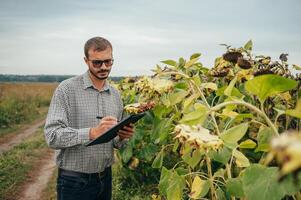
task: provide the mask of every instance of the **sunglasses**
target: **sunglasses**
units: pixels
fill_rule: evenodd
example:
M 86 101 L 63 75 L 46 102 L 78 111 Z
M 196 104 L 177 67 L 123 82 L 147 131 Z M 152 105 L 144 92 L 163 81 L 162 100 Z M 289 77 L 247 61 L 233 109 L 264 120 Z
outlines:
M 90 60 L 95 68 L 100 68 L 104 63 L 106 67 L 109 67 L 113 65 L 113 61 L 115 60 L 112 59 L 108 59 L 104 60 Z

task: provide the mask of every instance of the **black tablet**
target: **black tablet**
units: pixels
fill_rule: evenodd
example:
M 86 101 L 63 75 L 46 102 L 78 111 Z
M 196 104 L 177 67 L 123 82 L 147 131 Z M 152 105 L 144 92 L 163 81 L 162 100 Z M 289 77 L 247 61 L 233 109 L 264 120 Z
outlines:
M 145 115 L 144 111 L 143 113 L 135 114 L 133 114 L 127 117 L 121 121 L 116 125 L 111 128 L 103 134 L 97 138 L 93 140 L 88 142 L 85 146 L 90 146 L 94 145 L 108 142 L 117 136 L 118 131 L 128 124 L 137 122 L 140 119 Z

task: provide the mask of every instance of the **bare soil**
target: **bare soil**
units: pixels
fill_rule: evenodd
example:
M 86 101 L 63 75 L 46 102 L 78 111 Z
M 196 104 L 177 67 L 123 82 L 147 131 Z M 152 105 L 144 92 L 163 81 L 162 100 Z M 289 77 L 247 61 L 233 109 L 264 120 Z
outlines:
M 33 170 L 29 173 L 28 178 L 24 183 L 24 184 L 17 188 L 19 192 L 17 196 L 11 196 L 12 199 L 17 200 L 15 199 L 24 200 L 39 200 L 42 198 L 41 196 L 56 168 L 55 163 L 55 155 L 53 150 L 49 149 L 45 153 L 45 155 L 36 162 Z M 10 150 L 15 146 L 21 143 L 28 137 L 36 132 L 40 127 L 44 125 L 46 119 L 39 119 L 30 124 L 25 126 L 18 130 L 6 136 L 1 138 L 0 143 L 0 155 L 5 152 Z
M 30 173 L 29 177 L 30 177 L 28 181 L 24 183 L 24 184 L 21 188 L 21 192 L 19 197 L 17 198 L 20 200 L 39 200 L 43 197 L 41 196 L 43 191 L 47 186 L 47 184 L 51 178 L 56 168 L 54 158 L 54 153 L 51 149 L 48 154 L 38 162 L 38 163 L 34 170 Z
M 24 127 L 12 134 L 9 134 L 9 136 L 1 139 L 0 144 L 0 154 L 1 154 L 11 149 L 15 146 L 19 144 L 26 138 L 36 132 L 40 126 L 41 126 L 45 123 L 45 119 L 39 120 L 34 122 L 34 123 L 29 126 Z

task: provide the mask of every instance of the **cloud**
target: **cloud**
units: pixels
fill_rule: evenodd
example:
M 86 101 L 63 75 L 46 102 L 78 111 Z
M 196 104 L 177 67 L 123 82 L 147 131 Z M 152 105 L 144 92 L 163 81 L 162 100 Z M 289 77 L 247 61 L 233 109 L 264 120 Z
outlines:
M 297 64 L 301 62 L 301 39 L 299 35 L 301 28 L 297 25 L 301 18 L 299 1 L 292 0 L 286 4 L 281 1 L 264 1 L 254 0 L 249 2 L 225 1 L 214 0 L 210 1 L 173 1 L 169 0 L 161 2 L 131 0 L 126 3 L 122 1 L 91 1 L 87 2 L 66 0 L 61 1 L 55 0 L 53 1 L 34 1 L 30 3 L 23 1 L 8 1 L 1 3 L 0 16 L 0 73 L 33 74 L 79 74 L 87 69 L 83 60 L 83 47 L 86 40 L 97 35 L 106 37 L 113 43 L 114 49 L 115 63 L 111 75 L 130 75 L 151 74 L 150 69 L 162 60 L 169 59 L 177 59 L 182 56 L 187 58 L 193 53 L 198 52 L 202 53 L 201 61 L 207 66 L 213 66 L 214 58 L 224 53 L 224 48 L 218 45 L 222 43 L 226 43 L 236 47 L 241 46 L 249 39 L 253 40 L 255 53 L 271 54 L 276 57 L 283 52 L 290 53 L 289 60 Z M 281 15 L 274 13 L 286 13 Z

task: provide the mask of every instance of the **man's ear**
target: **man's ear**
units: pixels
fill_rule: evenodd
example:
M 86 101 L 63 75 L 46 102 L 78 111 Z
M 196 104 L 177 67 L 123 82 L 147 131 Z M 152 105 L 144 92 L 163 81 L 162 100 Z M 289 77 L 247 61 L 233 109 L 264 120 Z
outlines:
M 88 60 L 85 56 L 84 59 L 84 60 L 86 64 L 88 64 Z

